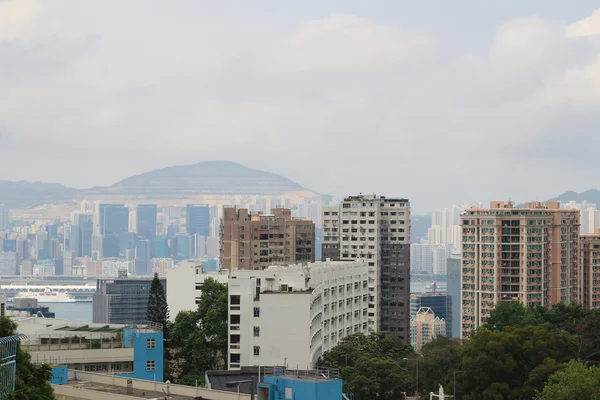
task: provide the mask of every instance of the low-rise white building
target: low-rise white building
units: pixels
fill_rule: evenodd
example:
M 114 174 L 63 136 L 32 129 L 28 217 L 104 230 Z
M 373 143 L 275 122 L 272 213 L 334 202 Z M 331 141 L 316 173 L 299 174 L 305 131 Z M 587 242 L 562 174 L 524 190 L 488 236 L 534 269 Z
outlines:
M 322 354 L 336 345 L 345 337 L 351 334 L 368 332 L 368 312 L 377 310 L 369 309 L 368 264 L 363 261 L 327 261 L 304 265 L 272 266 L 264 270 L 244 270 L 232 271 L 229 278 L 229 369 L 238 369 L 244 366 L 271 366 L 287 364 L 291 367 L 302 369 L 311 368 Z
M 204 271 L 200 261 L 187 260 L 179 263 L 173 268 L 167 269 L 166 279 L 167 289 L 167 303 L 169 307 L 170 315 L 170 320 L 174 321 L 177 315 L 181 311 L 193 311 L 197 309 L 201 294 L 201 286 L 207 278 L 212 278 L 221 283 L 228 283 L 228 271 L 211 272 Z

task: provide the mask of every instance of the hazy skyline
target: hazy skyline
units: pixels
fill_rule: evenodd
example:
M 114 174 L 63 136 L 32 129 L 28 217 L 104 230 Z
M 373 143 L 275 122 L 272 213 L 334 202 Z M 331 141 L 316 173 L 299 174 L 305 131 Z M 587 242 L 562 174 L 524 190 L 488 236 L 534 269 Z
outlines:
M 598 187 L 594 160 L 599 146 L 600 64 L 600 7 L 595 1 L 506 1 L 489 4 L 474 0 L 434 1 L 354 1 L 258 2 L 60 1 L 0 0 L 0 179 L 56 182 L 79 188 L 106 185 L 152 169 L 211 160 L 228 160 L 283 175 L 316 192 L 339 195 L 363 192 L 408 197 L 419 212 L 463 201 L 514 198 L 548 198 L 569 189 L 580 191 Z

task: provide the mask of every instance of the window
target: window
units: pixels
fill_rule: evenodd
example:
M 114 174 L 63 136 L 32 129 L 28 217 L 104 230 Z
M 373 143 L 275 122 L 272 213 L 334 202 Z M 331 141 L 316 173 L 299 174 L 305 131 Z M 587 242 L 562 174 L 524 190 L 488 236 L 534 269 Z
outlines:
M 260 346 L 254 346 L 254 354 L 255 356 L 259 356 L 260 354 Z
M 254 307 L 253 314 L 254 312 L 254 317 L 260 317 L 260 308 L 258 307 Z
M 152 338 L 148 339 L 146 339 L 146 348 L 149 349 L 155 349 L 156 347 L 156 339 Z
M 293 399 L 293 389 L 290 387 L 285 387 L 285 400 L 289 400 Z
M 148 360 L 150 361 L 146 361 L 146 371 L 155 371 L 156 369 L 156 362 L 153 360 Z
M 260 327 L 256 327 L 256 326 L 252 329 L 254 329 L 254 337 L 259 337 L 260 335 Z

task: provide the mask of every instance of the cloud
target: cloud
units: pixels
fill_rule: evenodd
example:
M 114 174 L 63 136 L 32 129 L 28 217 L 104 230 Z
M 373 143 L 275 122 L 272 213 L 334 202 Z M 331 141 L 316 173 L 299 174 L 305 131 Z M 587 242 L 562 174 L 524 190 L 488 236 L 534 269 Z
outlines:
M 28 33 L 42 11 L 42 2 L 31 0 L 5 0 L 0 2 L 0 40 L 11 40 L 23 36 Z
M 100 6 L 39 9 L 9 34 L 0 33 L 0 125 L 5 133 L 0 143 L 0 179 L 36 179 L 82 186 L 110 184 L 126 176 L 153 168 L 213 159 L 228 159 L 286 175 L 317 191 L 341 195 L 361 191 L 410 197 L 421 212 L 433 207 L 460 201 L 508 197 L 550 197 L 566 189 L 586 189 L 597 185 L 591 167 L 600 141 L 597 106 L 600 102 L 600 44 L 598 12 L 574 23 L 534 18 L 515 18 L 498 27 L 487 48 L 476 50 L 451 50 L 432 33 L 341 13 L 309 19 L 293 26 L 262 20 L 196 11 L 181 6 L 165 9 L 155 3 L 107 3 Z M 9 167 L 20 160 L 28 160 L 18 172 Z M 76 20 L 76 26 L 50 22 Z M 34 160 L 44 160 L 42 169 Z M 90 168 L 75 168 L 82 162 Z

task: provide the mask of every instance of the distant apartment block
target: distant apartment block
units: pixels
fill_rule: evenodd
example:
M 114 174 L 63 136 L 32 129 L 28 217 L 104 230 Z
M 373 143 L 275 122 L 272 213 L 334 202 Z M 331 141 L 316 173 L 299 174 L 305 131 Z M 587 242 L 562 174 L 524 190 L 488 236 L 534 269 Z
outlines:
M 446 336 L 446 323 L 444 319 L 435 315 L 431 308 L 425 307 L 420 307 L 417 311 L 411 318 L 410 322 L 411 332 L 411 344 L 415 352 L 420 352 L 424 345 L 441 336 Z
M 333 260 L 340 260 L 340 229 L 339 206 L 323 206 L 323 216 L 322 221 L 323 225 L 321 250 L 322 260 L 330 259 Z
M 208 205 L 187 205 L 186 212 L 186 223 L 187 231 L 188 235 L 198 234 L 202 236 L 210 236 L 210 209 Z
M 271 214 L 250 213 L 248 209 L 238 209 L 234 207 L 225 207 L 223 213 L 220 232 L 220 259 L 221 267 L 230 271 L 243 270 L 260 270 L 272 265 L 282 265 L 300 263 L 309 263 L 315 261 L 315 224 L 310 220 L 292 219 L 290 209 L 278 208 L 271 210 Z
M 410 302 L 411 306 L 411 317 L 415 316 L 421 308 L 430 308 L 436 316 L 444 319 L 446 326 L 446 330 L 443 334 L 448 337 L 453 337 L 452 327 L 453 319 L 453 299 L 447 292 L 433 292 L 429 293 L 412 293 Z
M 362 195 L 346 197 L 338 207 L 324 207 L 323 228 L 331 228 L 329 238 L 325 240 L 326 234 L 325 230 L 323 243 L 328 245 L 324 250 L 334 258 L 335 248 L 335 237 L 339 238 L 339 259 L 343 261 L 360 260 L 367 262 L 369 269 L 369 332 L 381 330 L 388 332 L 408 343 L 409 335 L 410 310 L 409 306 L 410 294 L 410 207 L 408 199 L 388 198 L 382 196 Z
M 527 202 L 523 208 L 517 208 L 513 202 L 494 201 L 485 209 L 468 209 L 462 216 L 462 337 L 466 337 L 483 323 L 499 301 L 518 301 L 527 307 L 542 306 L 549 307 L 560 302 L 571 303 L 582 301 L 581 276 L 579 265 L 579 241 L 580 215 L 579 210 L 559 209 L 559 202 Z
M 268 365 L 291 365 L 304 369 L 313 367 L 320 356 L 335 346 L 346 336 L 356 333 L 369 333 L 367 328 L 369 306 L 368 265 L 363 260 L 350 262 L 336 261 L 317 262 L 306 265 L 272 266 L 262 271 L 239 270 L 230 272 L 228 289 L 229 293 L 229 356 L 228 369 L 238 369 L 245 366 Z

